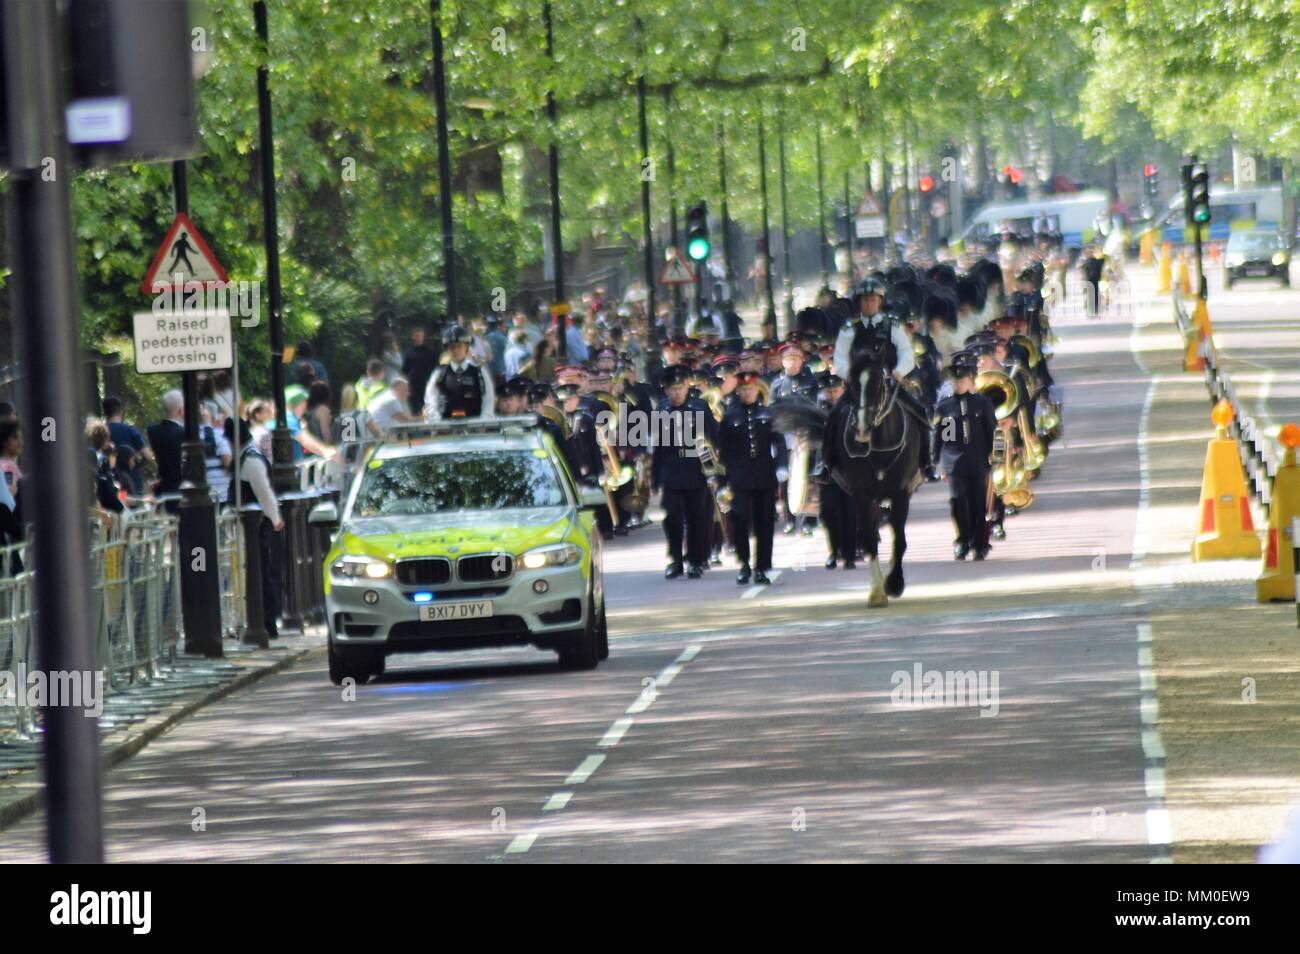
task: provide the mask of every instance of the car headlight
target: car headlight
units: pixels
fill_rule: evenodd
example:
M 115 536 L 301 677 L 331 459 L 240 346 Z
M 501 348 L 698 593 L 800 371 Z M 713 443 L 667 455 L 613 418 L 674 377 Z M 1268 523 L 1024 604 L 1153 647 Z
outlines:
M 1279 251 L 1272 256 L 1272 265 L 1279 266 L 1285 264 L 1287 261 L 1287 253 Z
M 331 565 L 331 575 L 336 578 L 353 579 L 357 578 L 382 579 L 391 575 L 393 571 L 392 565 L 386 561 L 368 556 L 355 555 L 342 557 Z
M 1230 268 L 1241 266 L 1244 262 L 1244 255 L 1233 253 L 1225 256 L 1225 265 Z
M 550 566 L 563 566 L 576 563 L 580 560 L 582 552 L 580 548 L 570 542 L 540 547 L 526 552 L 521 557 L 522 565 L 528 569 L 538 569 Z

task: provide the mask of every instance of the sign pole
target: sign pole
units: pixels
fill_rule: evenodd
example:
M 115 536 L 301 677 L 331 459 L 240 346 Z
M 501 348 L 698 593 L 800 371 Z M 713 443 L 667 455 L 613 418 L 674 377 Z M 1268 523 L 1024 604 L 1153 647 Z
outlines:
M 92 580 L 88 519 L 90 500 L 86 471 L 79 329 L 69 190 L 72 168 L 63 134 L 62 48 L 56 5 L 42 0 L 8 0 L 0 5 L 6 132 L 12 166 L 8 189 L 12 314 L 23 322 L 24 408 L 31 479 L 23 482 L 24 508 L 34 524 L 34 623 L 38 666 L 47 673 L 103 677 L 96 660 L 96 634 L 91 610 Z M 42 736 L 47 843 L 50 862 L 88 864 L 103 862 L 99 720 L 82 706 L 52 705 L 43 709 L 45 730 Z
M 184 441 L 182 445 L 182 497 L 178 512 L 178 534 L 184 640 L 185 653 L 215 658 L 222 657 L 218 544 L 215 507 L 207 480 L 204 445 L 199 435 L 200 414 L 196 371 L 184 371 L 182 375 L 184 410 Z M 175 160 L 172 165 L 175 213 L 188 216 L 188 188 L 186 160 Z M 202 285 L 189 293 L 203 295 Z M 185 293 L 177 297 L 184 301 Z

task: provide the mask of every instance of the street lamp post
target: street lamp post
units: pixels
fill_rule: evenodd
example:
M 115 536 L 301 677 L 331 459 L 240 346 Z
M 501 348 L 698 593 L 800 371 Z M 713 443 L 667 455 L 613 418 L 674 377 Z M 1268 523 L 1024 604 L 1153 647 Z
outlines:
M 5 134 L 10 168 L 8 180 L 11 314 L 23 322 L 24 406 L 27 433 L 44 437 L 26 442 L 29 467 L 38 479 L 26 482 L 23 493 L 33 495 L 23 508 L 34 524 L 33 573 L 36 659 L 45 673 L 92 674 L 98 670 L 91 603 L 93 591 L 88 520 L 89 497 L 85 443 L 81 436 L 84 410 L 69 188 L 69 155 L 65 138 L 61 34 L 56 6 L 41 0 L 8 0 L 0 6 Z M 96 864 L 103 861 L 99 720 L 84 706 L 52 705 L 43 709 L 44 800 L 49 861 L 56 863 Z M 59 174 L 48 179 L 42 174 L 50 161 Z
M 728 207 L 728 193 L 726 173 L 727 169 L 725 145 L 725 130 L 724 119 L 720 117 L 718 123 L 719 163 L 719 176 L 721 199 L 720 205 L 725 277 L 728 297 L 734 301 L 735 295 L 733 287 L 735 273 L 733 265 L 731 234 Z
M 637 78 L 639 132 L 641 151 L 641 161 L 639 171 L 643 227 L 643 271 L 646 290 L 646 315 L 649 322 L 653 325 L 655 313 L 655 278 L 653 260 L 652 205 L 649 168 L 652 168 L 649 151 L 646 105 L 646 85 L 644 71 Z M 642 32 L 642 24 L 639 17 L 636 22 L 639 40 Z M 643 46 L 640 51 L 644 55 Z
M 287 412 L 285 400 L 284 350 L 275 173 L 275 165 L 271 100 L 268 83 L 269 65 L 269 48 L 267 10 L 264 0 L 256 0 L 254 7 L 255 26 L 261 47 L 257 79 L 260 154 L 262 182 L 264 239 L 266 259 L 266 274 L 270 312 L 269 327 L 271 350 L 271 384 L 276 413 L 276 426 L 272 433 L 273 464 L 271 481 L 278 492 L 293 491 L 296 483 L 296 471 L 293 464 L 292 437 L 287 425 Z
M 770 246 L 770 236 L 764 123 L 761 112 L 758 119 L 758 135 L 760 184 L 762 217 L 762 231 L 764 274 L 764 290 L 766 305 L 764 324 L 774 336 L 776 331 L 776 313 L 773 295 L 771 272 L 772 260 Z
M 827 261 L 827 238 L 825 212 L 825 192 L 822 135 L 819 122 L 815 128 L 816 136 L 817 192 L 818 198 L 819 256 L 821 287 L 827 287 L 829 280 L 829 271 Z
M 791 273 L 790 237 L 789 229 L 784 116 L 783 104 L 779 103 L 777 112 L 778 128 L 778 152 L 781 204 L 781 214 L 783 249 L 783 309 L 787 330 L 793 322 L 793 283 Z
M 557 316 L 557 355 L 562 361 L 568 358 L 567 340 L 568 319 L 563 266 L 563 253 L 561 233 L 561 213 L 559 187 L 559 173 L 557 113 L 553 89 L 547 89 L 546 108 L 550 128 L 549 169 L 554 282 L 553 300 L 555 305 L 562 309 Z M 544 5 L 547 56 L 554 68 L 553 26 L 551 4 L 548 0 Z
M 443 256 L 442 269 L 446 298 L 446 315 L 449 323 L 457 322 L 458 313 L 453 223 L 453 197 L 448 137 L 448 125 L 443 40 L 440 24 L 441 0 L 431 0 L 431 28 L 434 64 L 434 89 L 436 113 L 442 249 Z

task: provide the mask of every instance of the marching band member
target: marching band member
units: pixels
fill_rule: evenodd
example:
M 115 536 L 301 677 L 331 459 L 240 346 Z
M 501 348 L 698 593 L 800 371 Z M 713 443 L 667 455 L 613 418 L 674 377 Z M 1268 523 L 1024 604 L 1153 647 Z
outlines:
M 988 548 L 985 523 L 987 487 L 995 426 L 995 409 L 987 397 L 974 390 L 975 358 L 967 352 L 958 352 L 949 369 L 954 385 L 954 394 L 940 402 L 936 411 L 936 423 L 933 432 L 933 451 L 948 487 L 951 513 L 957 535 L 954 544 L 954 558 L 960 561 L 973 551 L 975 560 L 982 560 L 987 556 Z
M 806 355 L 800 342 L 787 340 L 777 348 L 784 371 L 770 384 L 769 399 L 771 403 L 783 400 L 800 399 L 815 400 L 817 392 L 816 376 L 805 366 Z M 790 509 L 788 498 L 788 475 L 780 484 L 780 497 L 783 516 L 783 533 L 788 535 L 794 532 L 796 525 L 796 516 Z M 793 447 L 794 435 L 785 435 L 786 447 Z M 812 527 L 806 524 L 804 533 L 812 533 Z
M 736 581 L 744 586 L 751 581 L 750 542 L 751 529 L 755 540 L 752 580 L 757 584 L 768 584 L 772 561 L 775 515 L 777 444 L 782 438 L 773 428 L 770 412 L 759 399 L 759 375 L 751 371 L 738 374 L 737 399 L 724 415 L 718 449 L 725 469 L 725 483 L 733 494 L 730 516 L 732 539 L 740 566 Z
M 706 402 L 688 395 L 687 368 L 677 365 L 665 368 L 662 378 L 667 396 L 658 409 L 662 420 L 666 421 L 668 434 L 657 428 L 652 471 L 652 491 L 662 490 L 662 504 L 665 511 L 664 530 L 669 552 L 669 564 L 665 571 L 666 579 L 676 579 L 684 574 L 691 579 L 700 579 L 709 556 L 708 538 L 709 526 L 713 519 L 709 488 L 696 446 L 683 446 L 685 437 L 703 437 L 711 442 L 716 436 L 717 425 Z M 703 424 L 705 435 L 696 434 L 696 428 Z

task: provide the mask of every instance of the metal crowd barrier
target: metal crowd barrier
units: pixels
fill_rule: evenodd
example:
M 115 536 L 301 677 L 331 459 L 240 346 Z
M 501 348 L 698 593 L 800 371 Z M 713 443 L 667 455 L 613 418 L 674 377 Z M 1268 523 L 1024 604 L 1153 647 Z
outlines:
M 1245 413 L 1237 398 L 1235 387 L 1230 377 L 1220 364 L 1216 350 L 1208 339 L 1200 345 L 1199 354 L 1204 359 L 1206 384 L 1211 405 L 1225 398 L 1234 408 L 1234 417 L 1227 430 L 1236 442 L 1240 458 L 1248 478 L 1248 489 L 1267 515 L 1272 503 L 1273 483 L 1280 461 L 1276 450 L 1253 416 Z M 1171 293 L 1175 323 L 1186 340 L 1196 332 L 1176 286 Z
M 93 589 L 92 616 L 98 668 L 105 674 L 105 691 L 111 693 L 165 679 L 183 644 L 177 520 L 160 509 L 145 507 L 119 514 L 96 513 L 90 520 Z M 37 670 L 34 629 L 34 574 L 29 568 L 30 540 L 0 549 L 0 671 L 12 674 L 6 688 L 13 690 L 0 704 L 15 708 L 13 727 L 21 737 L 29 737 L 35 729 L 35 713 L 26 703 L 25 685 L 19 680 L 19 672 Z M 243 549 L 239 520 L 233 512 L 218 515 L 219 569 L 223 633 L 236 636 L 245 621 Z

